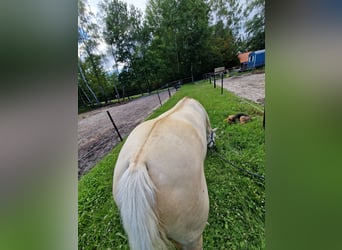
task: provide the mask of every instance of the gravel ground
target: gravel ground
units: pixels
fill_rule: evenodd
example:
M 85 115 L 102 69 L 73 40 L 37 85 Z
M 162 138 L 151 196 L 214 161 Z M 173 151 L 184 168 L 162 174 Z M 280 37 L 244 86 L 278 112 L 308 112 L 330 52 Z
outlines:
M 249 74 L 237 77 L 225 78 L 223 82 L 223 87 L 237 95 L 243 97 L 256 103 L 263 104 L 264 104 L 265 98 L 265 73 L 260 73 L 258 74 Z M 220 80 L 216 83 L 220 86 L 221 82 Z

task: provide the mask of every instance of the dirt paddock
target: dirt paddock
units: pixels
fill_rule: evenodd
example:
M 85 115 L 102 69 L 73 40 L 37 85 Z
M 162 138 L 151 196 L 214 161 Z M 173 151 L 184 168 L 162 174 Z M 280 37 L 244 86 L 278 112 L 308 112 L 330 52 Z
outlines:
M 263 105 L 265 101 L 265 73 L 260 73 L 258 74 L 248 74 L 236 77 L 225 78 L 223 81 L 223 87 L 235 94 L 239 96 Z M 216 83 L 220 86 L 221 82 L 219 79 Z
M 156 109 L 160 106 L 159 97 L 155 94 L 136 99 L 125 104 L 108 106 L 92 111 L 78 115 L 78 176 L 79 178 L 87 172 L 101 159 L 119 143 L 120 141 L 106 112 L 109 111 L 122 137 L 126 136 L 140 123 L 145 119 Z M 225 78 L 223 82 L 224 87 L 235 94 L 260 104 L 264 104 L 265 94 L 265 73 L 259 74 L 250 74 L 238 77 Z M 169 99 L 168 91 L 160 93 L 160 97 L 163 103 Z M 221 80 L 216 80 L 217 87 L 221 85 Z M 170 94 L 175 94 L 174 88 Z

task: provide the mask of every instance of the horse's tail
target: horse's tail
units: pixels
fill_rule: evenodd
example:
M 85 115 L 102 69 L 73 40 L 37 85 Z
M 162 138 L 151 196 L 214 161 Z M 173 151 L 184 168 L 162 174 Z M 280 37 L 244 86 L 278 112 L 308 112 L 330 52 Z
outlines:
M 159 223 L 158 213 L 155 208 L 156 198 L 156 189 L 148 173 L 147 166 L 145 165 L 131 165 L 123 174 L 117 184 L 115 192 L 115 200 L 119 208 L 124 228 L 128 236 L 129 243 L 131 250 L 169 249 L 170 242 L 165 236 L 165 234 Z

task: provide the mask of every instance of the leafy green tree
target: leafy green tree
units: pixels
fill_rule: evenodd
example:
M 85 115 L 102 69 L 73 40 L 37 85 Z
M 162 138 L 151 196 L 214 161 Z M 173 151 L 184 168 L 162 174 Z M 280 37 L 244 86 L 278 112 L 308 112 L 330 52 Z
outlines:
M 94 99 L 88 85 L 100 100 L 107 100 L 111 98 L 152 91 L 165 83 L 191 76 L 193 80 L 201 78 L 204 73 L 212 72 L 213 68 L 223 66 L 229 68 L 238 65 L 237 51 L 252 50 L 264 48 L 264 0 L 247 0 L 248 5 L 244 8 L 243 1 L 237 0 L 149 0 L 146 9 L 145 15 L 132 5 L 128 6 L 123 0 L 103 0 L 100 4 L 103 32 L 99 32 L 99 26 L 94 22 L 95 18 L 87 6 L 86 0 L 79 0 L 79 40 L 84 78 L 80 72 L 80 103 L 85 104 Z M 103 56 L 95 52 L 102 38 L 107 43 L 114 62 L 114 72 L 105 72 L 103 66 Z M 243 35 L 246 29 L 247 35 Z
M 108 100 L 110 96 L 105 93 L 109 93 L 113 92 L 112 89 L 112 84 L 109 82 L 106 74 L 101 63 L 101 61 L 102 57 L 98 55 L 92 55 L 92 57 L 87 56 L 82 61 L 81 59 L 79 63 L 80 65 L 79 71 L 82 77 L 82 72 L 84 77 L 84 78 L 95 94 L 100 101 L 104 101 Z M 96 70 L 97 74 L 94 74 L 94 70 L 93 66 L 95 65 Z
M 150 85 L 159 81 L 163 81 L 169 77 L 173 78 L 176 77 L 177 71 L 174 66 L 168 67 L 171 63 L 179 66 L 179 62 L 175 56 L 175 49 L 174 26 L 172 18 L 175 12 L 175 7 L 174 5 L 175 1 L 171 0 L 159 1 L 161 0 L 150 0 L 147 5 L 146 10 L 146 19 L 145 28 L 149 34 L 150 40 L 150 45 L 145 54 L 145 59 L 150 68 L 151 69 L 144 69 L 147 80 L 147 85 Z
M 122 93 L 124 93 L 124 88 L 129 88 L 128 84 L 132 86 L 139 74 L 139 71 L 133 68 L 134 61 L 141 56 L 141 50 L 143 39 L 141 36 L 142 24 L 142 13 L 132 5 L 128 7 L 125 2 L 118 0 L 104 0 L 100 5 L 104 15 L 104 20 L 105 28 L 103 34 L 106 42 L 110 47 L 117 73 L 121 74 L 119 67 L 125 68 L 124 77 L 118 76 Z M 127 76 L 126 71 L 130 72 L 128 80 Z
M 247 6 L 244 12 L 244 15 L 249 18 L 246 23 L 246 32 L 248 36 L 247 41 L 247 46 L 249 50 L 255 50 L 264 49 L 265 47 L 265 0 L 247 0 Z
M 201 64 L 205 62 L 202 52 L 208 49 L 208 41 L 210 37 L 209 20 L 209 7 L 204 1 L 200 0 L 196 0 L 194 1 L 182 1 L 179 6 L 180 15 L 181 19 L 179 20 L 184 24 L 180 28 L 180 36 L 183 41 L 183 45 L 182 47 L 183 51 L 181 55 L 183 55 L 183 61 L 185 65 L 189 64 L 192 78 L 200 74 Z
M 78 37 L 79 49 L 84 52 L 82 56 L 86 58 L 90 63 L 91 68 L 97 84 L 106 103 L 108 102 L 108 98 L 105 88 L 105 84 L 103 77 L 101 77 L 102 72 L 101 60 L 100 56 L 96 55 L 94 52 L 98 45 L 99 37 L 96 31 L 100 28 L 96 24 L 93 20 L 95 18 L 85 0 L 79 0 L 78 33 Z
M 222 43 L 221 49 L 224 49 L 225 53 L 224 53 L 226 65 L 230 67 L 237 65 L 238 63 L 237 55 L 239 51 L 244 51 L 246 47 L 245 44 L 244 26 L 245 18 L 243 14 L 244 8 L 242 1 L 238 0 L 210 0 L 211 12 L 212 17 L 214 24 L 216 38 L 218 35 L 219 39 L 217 39 L 218 44 L 214 42 L 214 46 L 218 46 Z M 223 35 L 222 31 L 227 33 Z M 223 44 L 221 39 L 225 39 L 224 40 Z M 219 35 L 218 30 L 220 30 Z
M 220 20 L 214 25 L 212 27 L 211 45 L 210 50 L 211 56 L 209 61 L 211 66 L 211 70 L 216 67 L 224 66 L 228 68 L 232 67 L 238 64 L 236 53 L 235 40 L 231 30 L 226 26 L 224 24 L 222 20 Z
M 100 5 L 102 10 L 104 11 L 104 18 L 105 28 L 103 33 L 106 44 L 110 45 L 115 65 L 118 71 L 119 63 L 125 63 L 125 54 L 127 54 L 127 46 L 129 38 L 128 37 L 129 24 L 128 17 L 127 4 L 119 0 L 104 0 Z
M 242 32 L 244 19 L 243 18 L 243 5 L 241 1 L 239 0 L 210 0 L 210 4 L 213 18 L 215 23 L 223 22 L 224 26 L 231 30 L 232 34 L 235 39 L 239 39 L 239 36 L 240 38 Z
M 209 23 L 209 7 L 205 1 L 201 0 L 184 0 L 180 1 L 172 0 L 151 0 L 147 6 L 146 13 L 146 17 L 148 24 L 151 28 L 152 41 L 150 49 L 159 60 L 156 70 L 162 81 L 172 80 L 192 76 L 192 78 L 198 78 L 201 74 L 206 58 L 203 57 L 203 51 L 207 50 L 209 45 L 210 32 Z
M 93 104 L 93 103 L 92 99 L 88 97 L 87 93 L 88 92 L 81 87 L 85 85 L 87 90 L 89 91 L 91 97 L 92 96 L 95 100 L 98 105 L 99 103 L 99 101 L 95 93 L 92 88 L 91 88 L 87 79 L 85 75 L 84 70 L 81 65 L 81 60 L 82 59 L 78 58 L 78 85 L 83 94 L 87 99 L 92 106 Z

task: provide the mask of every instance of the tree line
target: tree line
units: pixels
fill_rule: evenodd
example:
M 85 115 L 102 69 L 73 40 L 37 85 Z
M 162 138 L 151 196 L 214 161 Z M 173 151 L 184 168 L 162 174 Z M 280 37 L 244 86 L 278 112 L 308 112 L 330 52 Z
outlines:
M 78 65 L 78 82 L 79 108 L 93 106 L 108 103 L 114 99 L 121 100 L 128 96 L 146 93 L 159 88 L 166 83 L 180 79 L 189 78 L 193 81 L 201 79 L 205 73 L 212 72 L 215 67 L 224 66 L 228 68 L 240 65 L 236 54 L 240 52 L 256 50 L 265 48 L 265 0 L 229 0 L 149 0 L 146 7 L 145 13 L 133 6 L 119 0 L 102 0 L 99 4 L 100 11 L 96 17 L 90 10 L 87 0 L 79 0 L 78 33 L 79 54 Z M 100 52 L 100 47 L 107 44 L 105 52 Z M 109 69 L 103 66 L 107 64 L 114 65 Z

